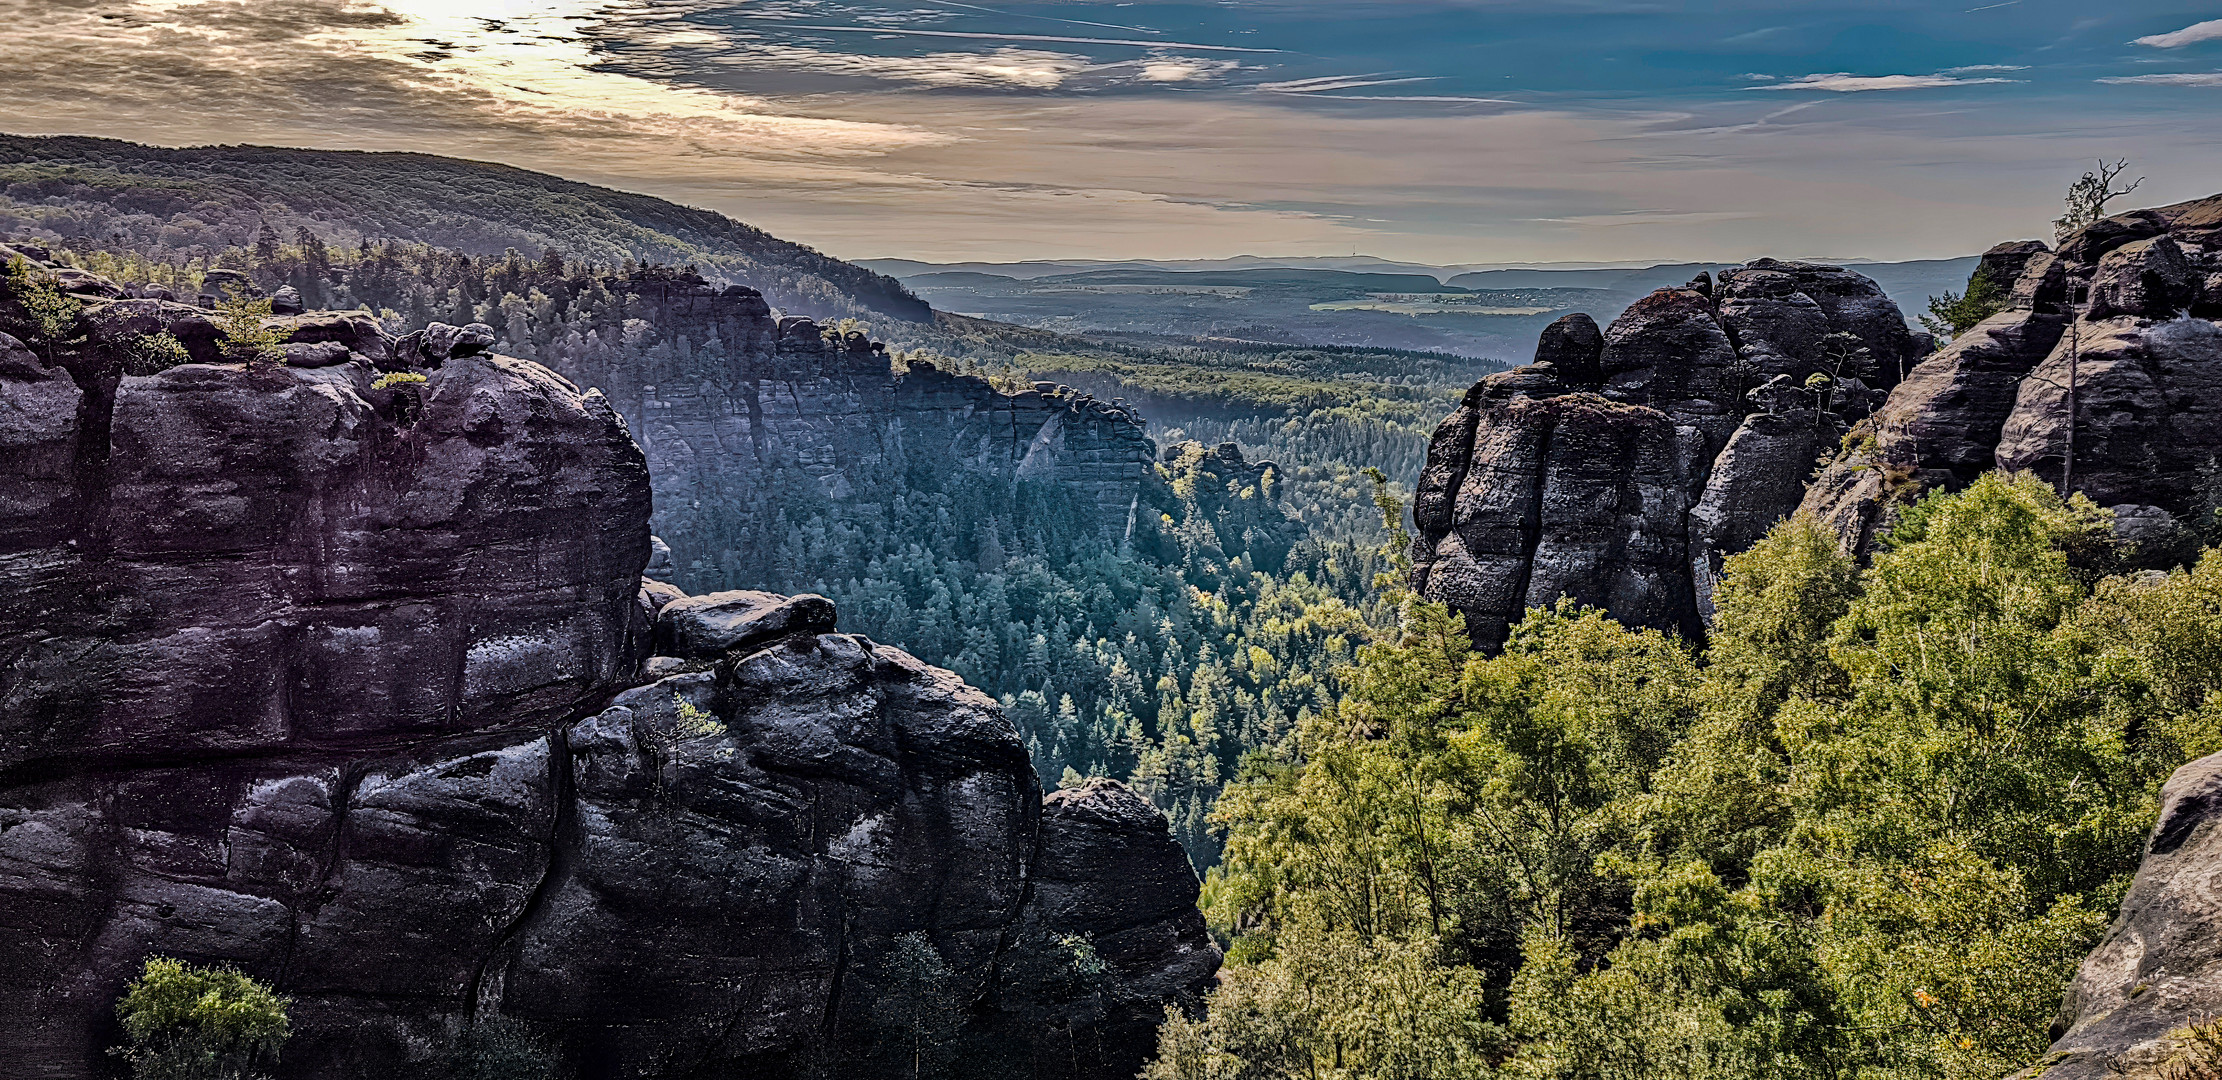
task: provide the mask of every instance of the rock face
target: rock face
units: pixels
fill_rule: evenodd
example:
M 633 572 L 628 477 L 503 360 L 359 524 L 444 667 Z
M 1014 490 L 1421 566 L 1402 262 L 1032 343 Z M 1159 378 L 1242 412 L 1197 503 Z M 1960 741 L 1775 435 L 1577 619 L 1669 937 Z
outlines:
M 915 467 L 933 470 L 940 484 L 983 488 L 1005 504 L 1020 484 L 1038 484 L 1107 538 L 1123 530 L 1155 452 L 1133 410 L 1053 385 L 1006 395 L 978 378 L 947 373 L 923 361 L 896 375 L 885 352 L 858 332 L 841 335 L 804 317 L 777 318 L 757 291 L 741 286 L 718 288 L 688 274 L 611 282 L 634 296 L 671 351 L 642 365 L 590 356 L 562 362 L 561 371 L 582 385 L 601 387 L 626 419 L 648 456 L 657 507 L 656 532 L 672 547 L 675 583 L 697 591 L 746 587 L 761 583 L 733 524 L 761 512 L 769 493 L 781 485 L 810 485 L 827 501 L 879 500 L 899 490 Z
M 2067 237 L 2055 253 L 2032 241 L 1992 249 L 1983 265 L 2001 275 L 2020 268 L 2009 305 L 1918 365 L 1812 487 L 1804 505 L 1835 525 L 1849 550 L 1864 554 L 1896 506 L 1923 490 L 1953 490 L 1992 468 L 2032 472 L 2057 484 L 2065 471 L 2073 488 L 2114 510 L 2120 531 L 2135 538 L 2148 562 L 2172 561 L 2191 520 L 2203 516 L 2217 500 L 2216 459 L 2222 456 L 2222 332 L 2212 320 L 2222 313 L 2222 196 L 2103 219 Z M 2069 385 L 2076 387 L 2070 424 Z
M 1719 559 L 1742 549 L 1798 505 L 1815 457 L 1872 407 L 1873 387 L 1890 387 L 1922 347 L 1873 281 L 1834 266 L 1761 260 L 1683 288 L 1661 290 L 1633 305 L 1600 334 L 1587 316 L 1570 316 L 1544 331 L 1536 364 L 1483 379 L 1436 432 L 1414 499 L 1414 583 L 1422 594 L 1461 610 L 1478 644 L 1494 648 L 1526 610 L 1563 596 L 1610 610 L 1624 622 L 1699 634 Z
M 2066 996 L 2055 1030 L 2057 1037 L 2041 1074 L 2044 1080 L 2094 1080 L 2114 1076 L 2153 1078 L 2176 1049 L 2169 1033 L 2222 1012 L 2222 753 L 2195 761 L 2178 770 L 2162 790 L 2161 812 L 2138 873 L 2105 940 L 2084 961 Z
M 885 1074 L 887 962 L 898 936 L 919 932 L 947 964 L 977 1059 L 1043 1076 L 1131 1074 L 1150 1047 L 1145 1018 L 1203 987 L 1218 960 L 1194 908 L 1197 882 L 1157 814 L 1129 792 L 1094 790 L 1083 809 L 1045 803 L 1017 734 L 985 695 L 895 649 L 834 631 L 830 606 L 812 598 L 697 602 L 639 575 L 650 554 L 649 472 L 623 421 L 602 397 L 529 362 L 450 349 L 420 384 L 372 388 L 391 343 L 355 335 L 329 367 L 187 363 L 139 376 L 92 329 L 113 318 L 92 307 L 78 343 L 36 349 L 0 332 L 0 960 L 10 971 L 0 1043 L 11 1077 L 105 1077 L 116 995 L 149 955 L 237 965 L 294 999 L 283 1076 L 323 1079 L 420 1070 L 474 1020 L 510 1016 L 551 1038 L 582 1077 Z M 1084 994 L 1044 995 L 1015 980 L 1087 934 L 1113 974 Z M 351 333 L 346 315 L 306 313 L 294 325 Z

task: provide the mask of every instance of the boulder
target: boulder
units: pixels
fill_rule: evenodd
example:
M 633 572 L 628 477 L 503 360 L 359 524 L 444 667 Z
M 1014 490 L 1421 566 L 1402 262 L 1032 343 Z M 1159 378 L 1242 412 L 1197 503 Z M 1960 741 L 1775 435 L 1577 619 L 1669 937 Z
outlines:
M 271 294 L 272 313 L 278 315 L 288 315 L 299 314 L 306 310 L 301 293 L 290 284 L 279 288 Z
M 2164 320 L 2189 309 L 2204 291 L 2204 276 L 2193 271 L 2181 248 L 2172 238 L 2164 235 L 2121 245 L 2101 258 L 2092 279 L 2086 316 L 2094 320 L 2118 316 L 2138 316 Z
M 16 338 L 0 332 L 0 462 L 5 462 L 5 482 L 0 484 L 0 545 L 35 543 L 38 535 L 51 532 L 57 522 L 66 523 L 73 515 L 79 493 L 77 478 L 82 445 L 80 406 L 85 395 L 63 368 L 47 366 Z
M 315 343 L 290 343 L 284 346 L 285 363 L 289 366 L 300 368 L 321 368 L 335 366 L 357 358 L 343 343 L 326 341 Z
M 1727 556 L 1747 550 L 1800 504 L 1815 456 L 1831 441 L 1832 428 L 1822 428 L 1820 413 L 1810 408 L 1750 414 L 1713 462 L 1702 495 L 1690 513 L 1690 544 L 1695 597 L 1701 614 L 1711 618 L 1711 582 L 1716 579 Z
M 127 356 L 137 339 L 165 332 L 177 338 L 195 363 L 219 363 L 225 361 L 222 333 L 202 308 L 153 299 L 130 299 L 91 307 L 80 316 L 79 325 L 95 348 L 114 356 Z
M 660 537 L 651 535 L 650 540 L 650 555 L 648 564 L 643 571 L 644 575 L 660 579 L 667 579 L 673 569 L 672 554 L 670 547 Z
M 387 361 L 392 354 L 391 340 L 373 316 L 361 311 L 323 311 L 276 317 L 265 321 L 264 326 L 278 334 L 281 342 L 307 344 L 335 342 L 345 346 L 348 350 L 376 362 Z
M 2038 1076 L 2043 1080 L 2154 1080 L 2176 1049 L 2171 1033 L 2222 1014 L 2222 753 L 2202 758 L 2178 769 L 2162 789 L 2160 813 L 2136 876 L 2107 935 L 2081 965 L 2067 993 L 2054 1028 L 2056 1038 Z
M 675 585 L 643 577 L 638 596 L 639 604 L 650 626 L 666 606 L 675 601 L 686 599 L 687 595 Z
M 831 601 L 816 595 L 785 596 L 751 590 L 737 590 L 676 599 L 661 608 L 656 617 L 656 641 L 661 653 L 692 659 L 714 659 L 736 652 L 746 652 L 789 634 L 829 632 L 835 624 L 835 610 Z
M 262 291 L 250 276 L 240 271 L 221 268 L 207 270 L 200 289 L 203 306 L 211 306 L 216 302 L 235 298 L 251 300 L 262 298 Z
M 1535 363 L 1552 365 L 1557 377 L 1569 384 L 1593 386 L 1602 381 L 1601 359 L 1605 344 L 1603 334 L 1591 317 L 1582 313 L 1574 313 L 1563 317 L 1544 329 L 1540 337 L 1535 356 Z
M 64 266 L 54 268 L 50 273 L 57 287 L 61 292 L 85 299 L 113 299 L 122 297 L 126 294 L 120 286 L 103 276 L 79 269 Z
M 448 351 L 448 357 L 479 355 L 490 350 L 496 341 L 496 334 L 488 324 L 474 322 L 462 327 Z

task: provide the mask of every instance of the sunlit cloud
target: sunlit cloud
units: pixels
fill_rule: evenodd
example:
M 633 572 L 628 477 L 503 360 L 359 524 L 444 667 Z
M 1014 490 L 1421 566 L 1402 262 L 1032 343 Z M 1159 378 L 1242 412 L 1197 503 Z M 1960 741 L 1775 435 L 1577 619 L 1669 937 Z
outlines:
M 2222 39 L 2222 18 L 2196 23 L 2176 31 L 2132 39 L 2132 44 L 2161 48 L 2176 48 L 2207 41 Z
M 1998 77 L 1966 78 L 1948 74 L 1863 76 L 1840 72 L 1806 75 L 1744 89 L 1769 91 L 1812 90 L 1843 93 L 1914 90 L 2001 83 L 2017 81 Z

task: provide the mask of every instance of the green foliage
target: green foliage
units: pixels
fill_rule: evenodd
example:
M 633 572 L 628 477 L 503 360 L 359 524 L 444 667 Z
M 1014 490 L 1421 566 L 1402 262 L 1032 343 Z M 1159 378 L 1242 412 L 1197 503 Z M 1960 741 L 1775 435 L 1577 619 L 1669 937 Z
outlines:
M 143 376 L 154 375 L 171 367 L 190 362 L 191 358 L 181 341 L 167 330 L 151 334 L 137 336 L 126 343 L 124 350 L 123 368 L 126 375 Z
M 1234 945 L 1208 1017 L 1168 1019 L 1154 1077 L 1407 1076 L 1322 1031 L 1318 1004 L 1382 996 L 1344 949 L 1419 950 L 1458 991 L 1402 1038 L 1438 1063 L 1475 1060 L 1508 1075 L 1560 1078 L 1994 1078 L 2037 1060 L 2066 980 L 2102 932 L 2137 864 L 2160 782 L 2181 762 L 2222 744 L 2222 553 L 2160 579 L 2107 577 L 2113 556 L 2104 514 L 2033 479 L 1994 476 L 1910 507 L 1869 570 L 1859 571 L 1818 521 L 1795 516 L 1726 566 L 1706 654 L 1567 606 L 1530 612 L 1498 658 L 1472 656 L 1448 611 L 1409 603 L 1396 639 L 1363 648 L 1335 707 L 1303 727 L 1293 750 L 1229 788 L 1217 814 L 1228 830 L 1227 858 L 1206 889 L 1208 918 Z
M 83 308 L 82 302 L 62 292 L 51 278 L 37 270 L 27 261 L 19 257 L 0 262 L 0 295 L 12 296 L 21 307 L 32 344 L 46 352 L 49 363 L 54 362 L 59 346 L 74 336 L 77 319 Z
M 379 391 L 421 386 L 428 382 L 427 376 L 413 372 L 388 372 L 382 374 L 372 382 L 371 389 Z
M 2173 1033 L 2177 1050 L 2161 1068 L 2161 1080 L 2222 1080 L 2222 1020 L 2211 1017 Z
M 963 1024 L 963 1007 L 952 971 L 924 931 L 914 931 L 897 936 L 884 963 L 879 992 L 875 1000 L 875 1018 L 881 1028 L 884 1057 L 912 1080 L 947 1075 L 956 1053 Z
M 1918 316 L 1920 324 L 1941 340 L 1959 336 L 1983 320 L 2004 309 L 2010 298 L 2009 291 L 2012 283 L 1996 281 L 1982 266 L 1971 276 L 1964 294 L 1949 291 L 1928 300 L 1928 314 Z
M 287 1000 L 247 975 L 230 968 L 198 968 L 173 959 L 158 957 L 148 959 L 141 975 L 130 983 L 116 1009 L 128 1042 L 113 1052 L 129 1063 L 135 1080 L 248 1080 L 262 1076 L 261 1067 L 276 1062 L 280 1048 L 290 1035 Z
M 272 315 L 272 301 L 266 298 L 255 300 L 234 290 L 228 296 L 218 299 L 214 320 L 224 341 L 225 355 L 252 368 L 260 364 L 277 362 L 284 357 L 283 345 L 277 332 L 263 324 Z
M 441 1056 L 432 1071 L 436 1080 L 558 1080 L 567 1074 L 555 1045 L 523 1022 L 504 1016 L 484 1018 L 463 1031 Z

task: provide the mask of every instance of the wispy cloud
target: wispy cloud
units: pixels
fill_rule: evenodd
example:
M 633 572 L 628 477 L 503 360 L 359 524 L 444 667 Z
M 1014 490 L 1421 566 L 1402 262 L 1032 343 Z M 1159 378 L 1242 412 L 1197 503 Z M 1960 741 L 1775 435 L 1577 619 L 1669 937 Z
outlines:
M 1996 72 L 2007 72 L 2028 70 L 2028 65 L 1979 64 L 1947 68 L 1938 74 L 1954 76 L 1975 73 Z
M 989 32 L 950 31 L 908 28 L 870 27 L 809 24 L 782 24 L 786 29 L 806 31 L 867 34 L 878 36 L 909 36 L 959 39 L 1013 41 L 1153 48 L 1174 48 L 1198 51 L 1262 54 L 1281 52 L 1277 49 L 1147 40 Z
M 2195 23 L 2180 30 L 2133 39 L 2132 44 L 2160 48 L 2176 48 L 2207 41 L 2222 39 L 2222 18 Z
M 2135 76 L 2105 77 L 2095 81 L 2105 84 L 2152 85 L 2202 87 L 2222 86 L 2222 72 L 2197 73 L 2154 74 Z
M 1943 72 L 1929 75 L 1902 74 L 1875 76 L 1865 76 L 1840 72 L 1811 74 L 1763 85 L 1743 88 L 1747 90 L 1783 91 L 1788 90 L 1811 90 L 1844 93 L 1875 91 L 1899 91 L 2014 82 L 2019 81 L 1995 77 L 1966 78 Z
M 1251 89 L 1262 92 L 1289 94 L 1316 95 L 1362 88 L 1440 81 L 1432 77 L 1381 77 L 1376 75 L 1321 77 L 1255 84 Z

